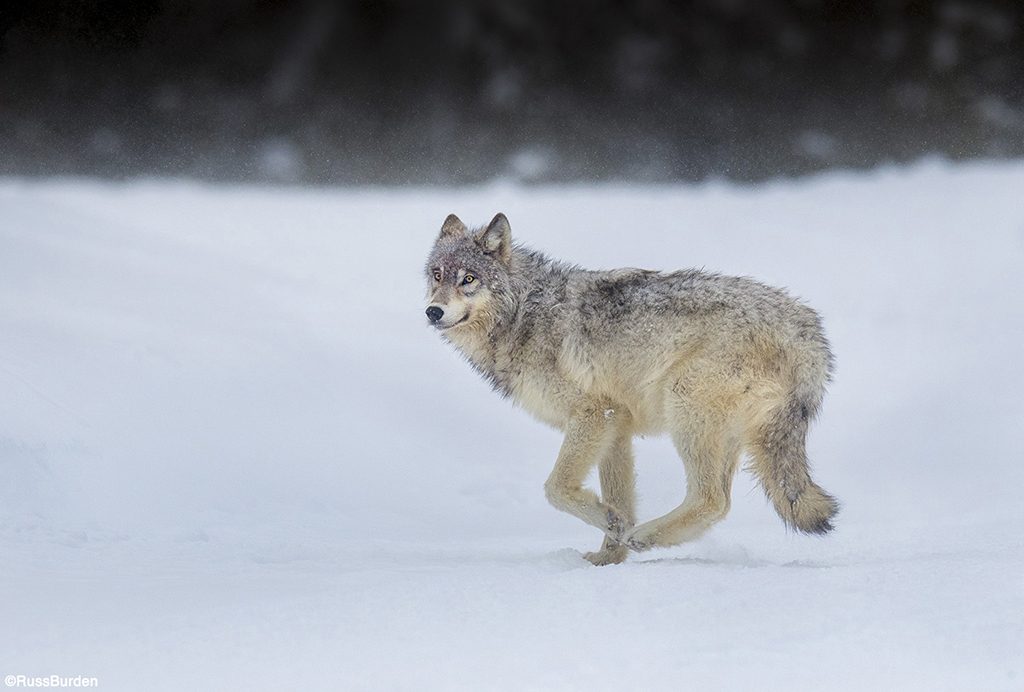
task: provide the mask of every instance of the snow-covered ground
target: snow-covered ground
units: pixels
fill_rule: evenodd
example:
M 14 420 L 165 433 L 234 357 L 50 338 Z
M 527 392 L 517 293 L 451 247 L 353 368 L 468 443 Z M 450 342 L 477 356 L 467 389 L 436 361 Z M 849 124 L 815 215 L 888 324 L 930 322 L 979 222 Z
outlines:
M 499 184 L 467 190 L 299 190 L 150 182 L 0 181 L 0 675 L 89 675 L 107 690 L 401 689 L 1024 690 L 1024 460 L 1020 439 L 1024 415 L 1024 163 L 953 165 L 927 161 L 914 167 L 755 186 L 519 188 Z M 705 267 L 787 286 L 822 312 L 838 358 L 837 377 L 810 442 L 817 480 L 845 504 L 835 534 L 823 539 L 788 534 L 746 473 L 737 480 L 732 514 L 700 542 L 633 558 L 623 566 L 595 569 L 579 556 L 600 543 L 597 532 L 546 506 L 542 489 L 560 437 L 497 397 L 424 324 L 422 262 L 447 212 L 482 224 L 500 209 L 508 214 L 519 240 L 587 266 Z M 673 508 L 685 490 L 681 464 L 665 439 L 638 443 L 642 517 Z

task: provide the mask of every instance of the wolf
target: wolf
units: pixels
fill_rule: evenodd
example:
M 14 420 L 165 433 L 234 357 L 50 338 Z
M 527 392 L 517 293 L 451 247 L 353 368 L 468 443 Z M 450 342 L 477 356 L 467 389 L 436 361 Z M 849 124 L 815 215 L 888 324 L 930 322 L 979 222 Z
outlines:
M 428 323 L 461 352 L 494 389 L 542 421 L 564 432 L 564 440 L 544 489 L 549 503 L 604 532 L 602 547 L 584 556 L 595 565 L 618 564 L 632 551 L 671 546 L 697 538 L 729 512 L 732 480 L 743 454 L 784 524 L 802 533 L 823 534 L 832 530 L 839 503 L 811 479 L 805 445 L 809 425 L 818 413 L 834 362 L 818 313 L 781 290 L 749 279 L 691 269 L 669 273 L 631 268 L 594 272 L 558 261 L 513 242 L 508 218 L 499 212 L 487 226 L 470 230 L 454 213 L 445 219 L 426 265 Z M 637 525 L 633 437 L 669 433 L 684 464 L 688 487 L 682 504 L 664 516 Z M 600 496 L 583 485 L 594 466 L 599 470 Z

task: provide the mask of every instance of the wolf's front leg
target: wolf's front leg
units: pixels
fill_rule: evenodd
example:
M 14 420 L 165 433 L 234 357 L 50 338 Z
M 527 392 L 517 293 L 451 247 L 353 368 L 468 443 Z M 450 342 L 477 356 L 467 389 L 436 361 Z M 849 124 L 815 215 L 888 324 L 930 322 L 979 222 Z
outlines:
M 545 484 L 545 492 L 550 503 L 558 509 L 567 512 L 600 529 L 613 541 L 621 542 L 622 537 L 633 528 L 632 518 L 626 515 L 616 507 L 600 500 L 596 494 L 582 486 L 591 469 L 602 460 L 623 433 L 624 421 L 608 414 L 610 406 L 595 404 L 576 408 L 566 430 L 566 435 L 553 471 Z
M 615 440 L 600 462 L 599 473 L 602 501 L 617 508 L 628 524 L 634 524 L 636 520 L 635 511 L 635 475 L 631 433 L 628 420 L 624 425 L 625 430 Z M 626 560 L 629 550 L 627 546 L 619 541 L 606 536 L 600 550 L 585 554 L 584 558 L 598 566 L 618 564 Z M 612 415 L 628 415 L 628 413 L 612 411 Z

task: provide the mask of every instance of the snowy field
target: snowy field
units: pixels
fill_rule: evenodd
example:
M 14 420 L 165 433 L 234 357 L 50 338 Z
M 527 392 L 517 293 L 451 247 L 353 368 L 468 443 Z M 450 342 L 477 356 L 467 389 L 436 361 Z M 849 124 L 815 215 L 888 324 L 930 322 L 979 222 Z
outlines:
M 757 186 L 519 188 L 502 184 L 458 191 L 302 190 L 154 182 L 0 181 L 0 675 L 94 675 L 105 690 L 1024 690 L 1024 364 L 1024 163 L 953 165 L 933 161 L 902 169 L 840 174 Z M 809 442 L 817 481 L 844 502 L 835 533 L 823 539 L 788 534 L 747 473 L 737 478 L 732 515 L 697 543 L 637 556 L 619 567 L 593 568 L 580 555 L 600 544 L 598 532 L 546 506 L 542 492 L 560 437 L 498 397 L 425 326 L 422 262 L 446 213 L 483 224 L 498 210 L 508 213 L 518 240 L 586 266 L 704 267 L 784 285 L 821 311 L 838 359 L 837 377 Z M 666 439 L 637 443 L 641 517 L 650 518 L 677 505 L 686 488 L 681 465 Z

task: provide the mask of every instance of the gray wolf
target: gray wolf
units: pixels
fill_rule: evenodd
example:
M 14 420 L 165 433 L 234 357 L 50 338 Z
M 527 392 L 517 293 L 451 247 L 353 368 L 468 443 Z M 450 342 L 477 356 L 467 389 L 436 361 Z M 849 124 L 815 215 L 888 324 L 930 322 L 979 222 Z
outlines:
M 463 354 L 493 387 L 541 420 L 564 432 L 564 440 L 544 489 L 550 504 L 605 532 L 603 546 L 584 557 L 598 565 L 621 563 L 629 553 L 693 540 L 725 516 L 730 507 L 731 484 L 743 453 L 785 525 L 802 532 L 822 535 L 832 530 L 838 502 L 810 479 L 805 443 L 809 424 L 819 410 L 833 361 L 818 313 L 779 290 L 750 279 L 690 270 L 667 273 L 638 269 L 589 271 L 557 261 L 512 242 L 509 220 L 499 212 L 488 226 L 472 230 L 453 214 L 445 219 L 426 266 L 429 323 Z M 633 436 L 669 433 L 685 466 L 687 490 L 683 503 L 663 517 L 636 524 Z M 598 466 L 601 496 L 583 486 L 593 467 Z

